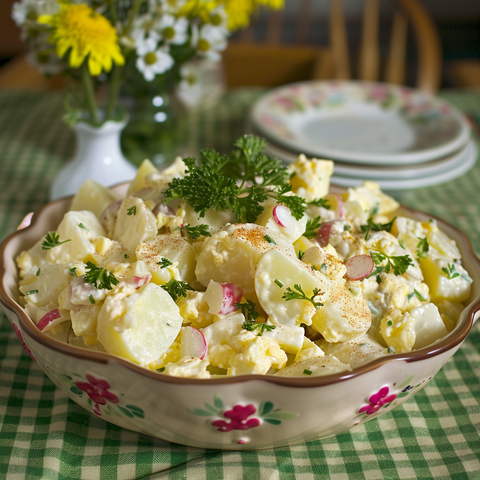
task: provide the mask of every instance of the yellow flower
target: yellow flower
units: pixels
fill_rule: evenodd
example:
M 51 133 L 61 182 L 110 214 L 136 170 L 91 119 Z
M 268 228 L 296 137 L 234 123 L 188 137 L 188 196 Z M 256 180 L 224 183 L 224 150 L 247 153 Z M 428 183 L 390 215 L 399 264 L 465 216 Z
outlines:
M 39 18 L 39 22 L 52 26 L 52 33 L 48 41 L 56 45 L 57 55 L 61 58 L 70 50 L 69 62 L 70 67 L 79 68 L 88 56 L 88 68 L 91 75 L 96 76 L 103 70 L 108 73 L 112 67 L 112 61 L 119 65 L 124 65 L 124 60 L 119 47 L 117 33 L 115 29 L 105 17 L 84 4 L 73 5 L 69 4 L 62 4 L 60 12 L 53 15 L 44 15 Z

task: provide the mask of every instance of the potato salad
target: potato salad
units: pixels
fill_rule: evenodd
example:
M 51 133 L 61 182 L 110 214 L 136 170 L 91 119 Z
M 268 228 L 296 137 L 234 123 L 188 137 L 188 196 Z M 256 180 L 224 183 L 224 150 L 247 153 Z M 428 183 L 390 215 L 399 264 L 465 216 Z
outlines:
M 264 154 L 265 141 L 247 135 L 236 142 L 230 155 L 221 155 L 211 149 L 202 151 L 199 159 L 180 158 L 161 172 L 148 160 L 144 161 L 124 198 L 117 198 L 110 190 L 93 181 L 84 182 L 56 230 L 47 233 L 34 246 L 17 257 L 22 305 L 39 329 L 47 335 L 60 335 L 72 345 L 120 356 L 147 369 L 172 376 L 203 378 L 250 374 L 310 376 L 347 372 L 380 357 L 417 350 L 439 341 L 454 328 L 470 292 L 472 280 L 462 266 L 461 255 L 454 241 L 441 231 L 433 219 L 422 222 L 397 214 L 398 203 L 370 182 L 341 194 L 329 193 L 329 181 L 334 169 L 333 161 L 300 157 L 288 167 Z

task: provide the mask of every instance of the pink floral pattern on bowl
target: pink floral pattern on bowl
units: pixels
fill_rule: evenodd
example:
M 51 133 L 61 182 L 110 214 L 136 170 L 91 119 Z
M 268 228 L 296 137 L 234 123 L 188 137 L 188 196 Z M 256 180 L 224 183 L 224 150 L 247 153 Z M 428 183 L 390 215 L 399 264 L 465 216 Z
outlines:
M 235 430 L 246 430 L 260 426 L 264 422 L 274 425 L 280 425 L 282 421 L 296 418 L 300 414 L 293 412 L 288 412 L 276 409 L 272 401 L 265 401 L 260 404 L 258 408 L 252 404 L 245 405 L 238 404 L 229 409 L 225 409 L 223 401 L 219 395 L 215 395 L 213 404 L 205 403 L 205 409 L 201 408 L 193 408 L 188 410 L 195 415 L 209 417 L 213 416 L 218 417 L 223 417 L 228 420 L 218 418 L 210 423 L 220 432 L 229 432 Z
M 369 399 L 369 405 L 366 405 L 360 408 L 359 413 L 366 412 L 367 416 L 377 412 L 380 408 L 389 403 L 393 402 L 398 395 L 394 394 L 388 395 L 389 391 L 389 386 L 384 386 L 386 387 L 381 388 L 378 392 L 372 395 Z
M 23 337 L 22 333 L 15 323 L 13 323 L 13 327 L 16 334 L 23 346 L 23 347 L 32 360 L 36 361 L 36 360 L 30 349 L 26 344 L 23 339 Z

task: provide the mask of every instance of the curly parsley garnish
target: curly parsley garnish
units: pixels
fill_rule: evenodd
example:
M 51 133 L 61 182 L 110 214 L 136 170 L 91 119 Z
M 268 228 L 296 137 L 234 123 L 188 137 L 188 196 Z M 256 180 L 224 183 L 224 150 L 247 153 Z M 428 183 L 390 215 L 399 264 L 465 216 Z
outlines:
M 390 232 L 393 226 L 394 220 L 395 222 L 396 217 L 395 217 L 389 222 L 384 224 L 380 223 L 374 223 L 372 219 L 372 217 L 369 217 L 366 224 L 360 226 L 361 231 L 365 233 L 365 240 L 368 240 L 371 231 L 385 231 Z
M 305 237 L 309 239 L 312 238 L 316 237 L 319 229 L 320 229 L 321 225 L 321 218 L 322 217 L 318 216 L 312 220 L 308 220 L 306 225 L 306 229 L 303 235 Z
M 169 293 L 173 300 L 175 301 L 182 296 L 185 297 L 187 296 L 187 290 L 193 290 L 188 284 L 188 283 L 183 281 L 179 281 L 173 278 L 170 281 L 160 287 Z
M 452 279 L 457 277 L 461 274 L 457 272 L 455 268 L 455 264 L 452 264 L 448 263 L 447 266 L 442 268 L 442 271 L 448 279 Z
M 253 321 L 257 319 L 259 315 L 255 310 L 256 306 L 255 302 L 251 301 L 252 300 L 247 300 L 246 303 L 234 303 L 235 307 L 242 312 L 247 322 L 249 321 Z
M 409 255 L 399 256 L 391 256 L 378 252 L 369 252 L 376 266 L 380 266 L 386 259 L 386 265 L 382 268 L 387 274 L 392 270 L 395 275 L 403 275 L 407 270 L 410 265 L 413 265 L 413 261 Z
M 45 236 L 45 240 L 42 243 L 42 249 L 47 250 L 58 246 L 67 242 L 71 241 L 71 239 L 68 239 L 64 241 L 60 242 L 59 240 L 59 236 L 60 235 L 55 232 L 50 232 Z
M 315 301 L 315 298 L 322 293 L 318 288 L 314 288 L 312 297 L 308 297 L 303 290 L 300 284 L 294 284 L 293 290 L 288 286 L 282 298 L 288 301 L 296 299 L 302 300 L 306 300 L 312 303 L 313 306 L 317 309 L 324 305 L 323 303 Z
M 429 245 L 426 237 L 422 239 L 421 238 L 417 245 L 416 254 L 418 259 L 421 259 L 426 257 L 429 250 Z
M 275 329 L 275 325 L 273 325 L 262 323 L 256 323 L 252 321 L 246 321 L 242 324 L 242 328 L 245 330 L 253 332 L 256 330 L 258 331 L 257 336 L 262 336 L 265 330 L 266 331 L 271 331 Z
M 85 282 L 94 285 L 98 289 L 105 289 L 110 290 L 120 282 L 115 277 L 110 271 L 106 269 L 96 265 L 89 261 L 86 265 L 86 270 L 84 276 Z
M 281 164 L 279 160 L 270 157 L 263 153 L 266 143 L 263 139 L 250 135 L 246 135 L 235 142 L 233 152 L 228 155 L 222 155 L 213 150 L 202 150 L 198 164 L 194 158 L 185 158 L 184 162 L 187 168 L 184 178 L 174 178 L 165 193 L 165 203 L 182 198 L 203 218 L 208 209 L 225 210 L 231 209 L 239 222 L 254 222 L 264 210 L 263 202 L 272 197 L 279 203 L 283 203 L 290 209 L 293 216 L 298 220 L 302 217 L 306 209 L 305 199 L 295 195 L 288 195 L 292 188 L 289 182 L 289 174 L 286 167 Z
M 161 265 L 160 266 L 162 269 L 167 267 L 173 265 L 173 264 L 169 259 L 164 257 L 165 258 L 162 258 L 160 262 L 157 262 L 157 265 Z
M 132 206 L 131 208 L 127 209 L 127 214 L 128 216 L 135 215 L 136 215 L 136 205 Z
M 71 276 L 76 277 L 77 275 L 77 267 L 73 267 L 69 269 L 69 272 Z
M 206 224 L 202 224 L 195 226 L 190 226 L 189 224 L 185 224 L 183 228 L 184 230 L 191 239 L 197 239 L 201 236 L 211 236 L 211 233 L 209 231 L 209 226 Z
M 309 205 L 313 205 L 318 207 L 322 207 L 328 210 L 329 209 L 331 208 L 330 204 L 328 199 L 322 198 L 317 198 L 319 199 L 315 199 L 310 202 L 306 203 Z

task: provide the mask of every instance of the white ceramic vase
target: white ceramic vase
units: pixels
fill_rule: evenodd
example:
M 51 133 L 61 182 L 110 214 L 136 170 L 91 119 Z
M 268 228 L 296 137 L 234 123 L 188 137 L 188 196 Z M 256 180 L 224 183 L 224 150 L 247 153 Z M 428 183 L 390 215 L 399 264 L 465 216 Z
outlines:
M 94 127 L 84 122 L 77 123 L 73 128 L 76 139 L 76 152 L 72 160 L 60 170 L 51 185 L 49 199 L 53 200 L 74 194 L 86 179 L 92 179 L 108 187 L 123 182 L 133 180 L 137 170 L 123 155 L 120 146 L 120 135 L 127 122 L 108 121 L 99 127 Z

